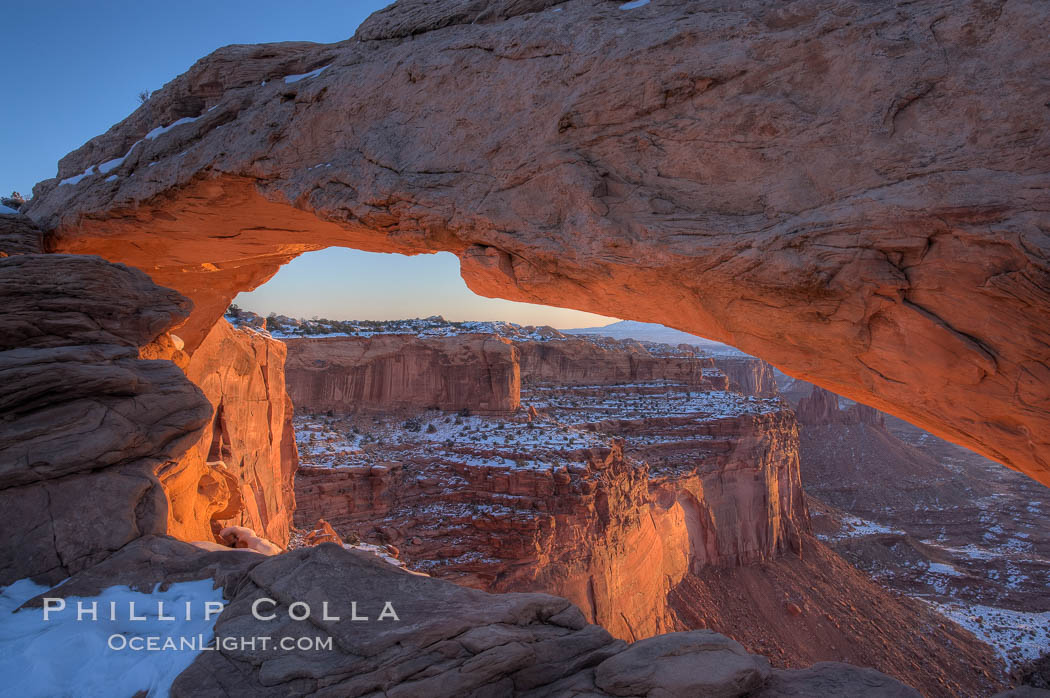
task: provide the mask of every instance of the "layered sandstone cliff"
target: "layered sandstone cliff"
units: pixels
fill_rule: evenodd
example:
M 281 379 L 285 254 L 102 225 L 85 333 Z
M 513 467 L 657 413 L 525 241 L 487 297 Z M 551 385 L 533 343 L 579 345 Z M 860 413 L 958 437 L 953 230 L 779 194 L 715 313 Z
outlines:
M 621 383 L 647 383 L 655 381 L 669 381 L 693 386 L 699 389 L 725 389 L 727 385 L 724 375 L 717 371 L 712 358 L 700 354 L 690 347 L 677 349 L 667 345 L 645 345 L 641 342 L 597 337 L 578 337 L 562 335 L 556 339 L 545 341 L 521 341 L 516 343 L 520 353 L 521 373 L 523 383 L 552 383 L 560 385 L 599 385 Z
M 507 412 L 518 409 L 520 385 L 518 351 L 510 342 L 495 336 L 471 335 L 443 338 L 420 338 L 401 335 L 377 335 L 370 337 L 346 337 L 287 339 L 288 357 L 286 367 L 288 391 L 293 403 L 304 412 L 419 409 L 431 407 L 454 411 L 464 408 L 487 412 Z
M 465 417 L 431 410 L 403 423 L 400 418 L 300 416 L 299 437 L 306 465 L 297 476 L 297 523 L 304 527 L 323 517 L 342 533 L 395 545 L 414 568 L 491 591 L 540 590 L 565 596 L 618 637 L 637 639 L 675 628 L 666 597 L 690 570 L 774 560 L 780 553 L 800 551 L 800 537 L 809 527 L 798 475 L 797 432 L 792 412 L 781 404 L 723 391 L 700 391 L 692 380 L 703 380 L 703 373 L 682 370 L 706 366 L 695 357 L 657 357 L 645 352 L 646 373 L 659 377 L 647 383 L 589 385 L 620 373 L 597 366 L 568 374 L 580 386 L 534 383 L 523 395 L 529 412 L 501 418 Z M 598 346 L 598 354 L 620 368 L 631 366 L 630 360 L 616 362 L 616 351 Z M 668 383 L 667 376 L 684 377 L 686 383 Z M 580 356 L 571 345 L 561 356 Z
M 282 546 L 286 544 L 295 504 L 293 480 L 297 457 L 292 420 L 292 405 L 285 390 L 285 345 L 263 333 L 247 329 L 235 329 L 225 320 L 219 320 L 185 363 L 185 375 L 202 390 L 214 409 L 211 421 L 191 450 L 158 473 L 169 500 L 169 534 L 185 540 L 217 540 L 218 531 L 228 525 L 244 526 Z
M 325 517 L 338 531 L 394 545 L 411 568 L 487 591 L 543 591 L 570 598 L 593 621 L 620 638 L 635 639 L 673 630 L 665 596 L 688 569 L 688 536 L 681 514 L 651 507 L 646 472 L 637 462 L 624 459 L 620 444 L 568 450 L 555 456 L 552 449 L 491 447 L 471 449 L 459 440 L 456 447 L 398 448 L 399 460 L 332 468 L 303 467 L 297 477 L 298 520 L 304 525 Z
M 142 272 L 92 256 L 39 254 L 40 231 L 22 216 L 0 215 L 0 358 L 0 525 L 4 532 L 0 555 L 0 586 L 27 577 L 54 583 L 96 563 L 142 535 L 165 533 L 167 503 L 155 471 L 173 464 L 199 436 L 210 415 L 209 404 L 198 390 L 171 361 L 140 359 L 140 349 L 160 340 L 189 314 L 189 302 L 174 291 L 157 286 Z
M 779 391 L 773 367 L 765 361 L 753 357 L 743 356 L 720 355 L 713 357 L 715 366 L 727 376 L 729 389 L 747 395 L 753 395 L 759 397 L 773 397 L 779 395 Z

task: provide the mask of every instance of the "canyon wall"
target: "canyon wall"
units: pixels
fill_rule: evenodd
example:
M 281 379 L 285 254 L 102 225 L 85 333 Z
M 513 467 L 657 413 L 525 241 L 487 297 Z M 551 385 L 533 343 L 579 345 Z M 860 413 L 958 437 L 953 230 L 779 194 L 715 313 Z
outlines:
M 668 419 L 664 425 L 655 418 L 634 421 L 620 420 L 601 423 L 599 428 L 613 429 L 633 443 L 631 436 L 639 436 L 642 443 L 660 433 L 667 441 L 630 447 L 630 455 L 651 465 L 651 488 L 658 501 L 670 501 L 672 497 L 696 529 L 690 532 L 692 568 L 695 573 L 706 565 L 737 566 L 772 560 L 782 553 L 801 553 L 801 536 L 810 529 L 799 469 L 798 428 L 791 410 L 786 409 L 707 420 Z
M 219 530 L 228 525 L 246 526 L 281 546 L 286 545 L 295 503 L 293 476 L 298 462 L 292 420 L 293 409 L 285 388 L 285 345 L 261 332 L 233 327 L 221 318 L 189 357 L 184 368 L 187 377 L 201 389 L 213 407 L 213 418 L 198 440 L 181 458 L 161 469 L 158 474 L 169 499 L 168 533 L 184 540 L 215 540 Z
M 537 383 L 549 382 L 561 385 L 598 385 L 616 383 L 671 381 L 692 385 L 702 389 L 725 389 L 725 377 L 715 370 L 712 358 L 696 354 L 691 350 L 672 350 L 669 345 L 662 345 L 667 354 L 658 355 L 647 349 L 642 343 L 631 340 L 617 340 L 605 338 L 580 338 L 568 336 L 562 339 L 547 341 L 525 341 L 516 343 L 520 353 L 522 382 Z
M 539 469 L 475 465 L 461 454 L 406 453 L 402 460 L 369 467 L 329 468 L 302 467 L 296 479 L 300 505 L 295 518 L 304 528 L 323 517 L 339 531 L 394 544 L 412 567 L 466 586 L 492 591 L 541 591 L 567 597 L 582 609 L 587 617 L 619 638 L 635 639 L 673 630 L 665 596 L 688 570 L 688 535 L 681 512 L 651 507 L 645 470 L 624 459 L 620 446 L 572 453 L 569 467 Z
M 801 424 L 812 426 L 839 424 L 847 425 L 852 424 L 863 424 L 879 427 L 884 427 L 885 419 L 882 413 L 866 405 L 853 403 L 844 409 L 840 408 L 838 396 L 822 388 L 814 386 L 809 396 L 800 399 L 796 408 L 796 413 Z
M 713 566 L 734 566 L 774 560 L 783 553 L 798 554 L 809 523 L 799 480 L 796 424 L 792 412 L 776 401 L 762 401 L 723 391 L 702 392 L 695 384 L 667 383 L 663 376 L 703 377 L 679 356 L 655 357 L 646 353 L 646 375 L 659 376 L 650 382 L 592 387 L 591 382 L 617 374 L 595 365 L 586 375 L 574 369 L 568 376 L 586 385 L 530 384 L 525 402 L 531 409 L 501 418 L 455 417 L 434 410 L 419 414 L 414 432 L 407 432 L 391 417 L 389 433 L 376 420 L 302 415 L 301 433 L 308 462 L 326 462 L 323 467 L 303 466 L 298 473 L 296 524 L 305 529 L 323 517 L 341 534 L 394 545 L 413 568 L 489 591 L 540 590 L 567 597 L 617 637 L 636 639 L 675 629 L 667 594 L 688 574 Z M 633 406 L 615 406 L 620 397 L 644 405 L 648 416 L 631 419 L 595 419 L 605 409 L 633 414 Z M 632 366 L 610 349 L 599 347 L 600 359 L 620 367 Z M 680 413 L 660 416 L 672 404 Z
M 506 412 L 518 409 L 520 381 L 517 349 L 509 342 L 496 336 L 464 335 L 446 338 L 419 338 L 400 335 L 377 335 L 372 337 L 347 337 L 287 339 L 288 357 L 286 368 L 289 395 L 297 408 L 306 412 L 419 409 L 433 407 L 453 411 L 465 408 L 485 412 Z
M 715 366 L 727 375 L 729 389 L 747 395 L 752 395 L 760 397 L 773 397 L 779 395 L 778 388 L 773 367 L 765 361 L 753 357 L 720 355 L 713 357 Z

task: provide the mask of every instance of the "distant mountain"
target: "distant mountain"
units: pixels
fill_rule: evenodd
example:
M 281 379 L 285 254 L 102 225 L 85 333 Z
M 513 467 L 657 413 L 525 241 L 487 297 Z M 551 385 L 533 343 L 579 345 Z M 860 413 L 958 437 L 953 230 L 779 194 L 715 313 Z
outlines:
M 617 339 L 632 339 L 644 341 L 673 344 L 689 344 L 698 346 L 709 353 L 720 354 L 745 355 L 744 353 L 728 345 L 706 339 L 664 326 L 659 324 L 625 320 L 600 327 L 583 328 L 559 330 L 566 334 L 607 336 Z

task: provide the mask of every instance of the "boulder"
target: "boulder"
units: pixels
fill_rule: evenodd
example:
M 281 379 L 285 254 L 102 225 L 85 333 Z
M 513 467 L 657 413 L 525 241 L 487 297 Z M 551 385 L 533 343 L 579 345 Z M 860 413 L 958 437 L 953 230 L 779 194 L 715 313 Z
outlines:
M 649 696 L 653 698 L 671 698 L 679 696 L 703 696 L 711 698 L 735 698 L 749 694 L 764 683 L 770 673 L 769 663 L 765 658 L 749 655 L 739 643 L 709 630 L 698 630 L 689 632 L 669 633 L 636 642 L 598 666 L 595 671 L 595 684 L 613 696 Z
M 172 362 L 139 359 L 140 346 L 152 343 L 189 314 L 190 303 L 173 291 L 158 287 L 141 271 L 93 257 L 28 253 L 0 258 L 0 303 L 6 309 L 0 319 L 0 514 L 7 542 L 0 550 L 0 585 L 26 577 L 53 583 L 94 564 L 141 536 L 166 532 L 167 499 L 155 471 L 179 457 L 198 437 L 210 414 L 210 407 L 197 389 Z

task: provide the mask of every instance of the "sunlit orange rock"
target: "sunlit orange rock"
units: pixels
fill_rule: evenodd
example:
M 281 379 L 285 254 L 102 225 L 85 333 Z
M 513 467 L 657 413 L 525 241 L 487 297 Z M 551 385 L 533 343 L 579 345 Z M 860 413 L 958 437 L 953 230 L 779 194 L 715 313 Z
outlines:
M 286 546 L 295 502 L 292 480 L 297 462 L 291 418 L 292 409 L 285 390 L 284 375 L 285 344 L 250 329 L 236 329 L 224 320 L 219 320 L 191 356 L 185 369 L 187 377 L 201 388 L 214 410 L 210 426 L 206 428 L 197 443 L 184 455 L 158 473 L 169 500 L 169 533 L 184 540 L 216 540 L 220 529 L 230 525 L 241 525 L 282 546 Z
M 1046 130 L 1043 87 L 1025 77 L 1050 72 L 1049 6 L 1027 0 L 997 10 L 971 0 L 913 2 L 905 12 L 871 12 L 867 2 L 839 0 L 831 10 L 760 3 L 720 13 L 696 12 L 690 3 L 651 3 L 625 11 L 614 3 L 577 0 L 546 9 L 543 3 L 493 12 L 487 6 L 461 11 L 430 3 L 405 2 L 363 24 L 354 40 L 328 45 L 292 43 L 221 48 L 172 81 L 122 122 L 61 160 L 57 178 L 38 184 L 27 213 L 49 232 L 52 250 L 98 254 L 135 265 L 194 300 L 196 309 L 183 337 L 192 351 L 237 292 L 256 287 L 297 254 L 334 245 L 406 254 L 448 249 L 460 256 L 465 281 L 480 294 L 552 304 L 668 325 L 732 344 L 795 375 L 902 417 L 1050 484 L 1050 271 L 1045 254 L 1050 150 L 1032 135 Z

